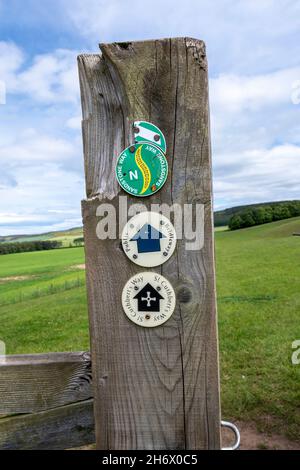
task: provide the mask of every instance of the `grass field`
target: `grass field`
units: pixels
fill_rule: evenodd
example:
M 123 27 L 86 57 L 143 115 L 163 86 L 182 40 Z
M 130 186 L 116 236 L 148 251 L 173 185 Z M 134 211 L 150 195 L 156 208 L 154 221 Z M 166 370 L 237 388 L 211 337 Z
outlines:
M 221 375 L 223 416 L 248 420 L 255 420 L 262 429 L 274 430 L 287 434 L 292 438 L 299 439 L 300 433 L 300 366 L 292 365 L 291 360 L 293 340 L 300 339 L 300 265 L 299 261 L 300 247 L 300 238 L 291 236 L 293 232 L 300 230 L 300 218 L 296 218 L 233 232 L 228 231 L 216 233 L 217 282 L 221 363 Z
M 69 231 L 58 232 L 54 232 L 52 237 L 50 237 L 50 240 L 61 242 L 63 247 L 68 247 L 73 244 L 74 239 L 81 237 L 83 237 L 83 231 L 82 227 L 78 227 L 80 228 L 76 228 Z
M 83 248 L 70 248 L 38 252 L 14 254 L 1 256 L 0 261 L 0 337 L 6 344 L 8 354 L 31 353 L 54 351 L 81 350 L 89 348 L 85 285 L 85 275 L 81 265 L 85 262 Z
M 299 261 L 300 237 L 290 236 L 293 232 L 300 231 L 300 217 L 233 232 L 225 230 L 216 232 L 216 251 L 221 371 L 222 419 L 255 421 L 260 429 L 285 434 L 294 439 L 300 439 L 300 366 L 291 365 L 292 341 L 300 338 L 300 265 Z M 83 247 L 0 256 L 0 338 L 7 344 L 7 353 L 29 353 L 51 351 L 81 350 L 89 348 L 84 272 L 81 265 L 84 261 Z

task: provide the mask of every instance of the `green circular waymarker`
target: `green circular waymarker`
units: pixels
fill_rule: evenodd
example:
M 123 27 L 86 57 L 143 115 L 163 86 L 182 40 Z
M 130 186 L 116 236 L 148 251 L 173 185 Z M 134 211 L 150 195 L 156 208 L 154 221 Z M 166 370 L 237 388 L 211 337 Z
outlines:
M 116 170 L 116 177 L 121 187 L 129 194 L 140 197 L 148 196 L 158 191 L 164 184 L 167 178 L 168 172 L 168 164 L 164 153 L 157 147 L 151 143 L 143 142 L 128 147 L 122 152 L 118 158 Z

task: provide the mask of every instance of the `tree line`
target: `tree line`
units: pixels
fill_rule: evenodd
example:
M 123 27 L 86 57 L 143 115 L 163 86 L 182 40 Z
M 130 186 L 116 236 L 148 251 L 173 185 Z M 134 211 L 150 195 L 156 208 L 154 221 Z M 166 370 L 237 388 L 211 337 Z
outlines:
M 61 247 L 62 243 L 58 241 L 41 241 L 35 240 L 37 241 L 20 242 L 0 243 L 0 255 L 15 253 L 28 252 L 46 250 L 55 249 Z
M 235 230 L 262 224 L 280 220 L 287 219 L 293 217 L 300 216 L 300 201 L 290 201 L 288 202 L 280 203 L 276 203 L 266 206 L 256 206 L 252 208 L 248 208 L 232 216 L 229 221 L 229 230 Z
M 76 246 L 80 246 L 84 244 L 84 237 L 78 237 L 80 238 L 75 238 L 73 241 L 73 242 Z

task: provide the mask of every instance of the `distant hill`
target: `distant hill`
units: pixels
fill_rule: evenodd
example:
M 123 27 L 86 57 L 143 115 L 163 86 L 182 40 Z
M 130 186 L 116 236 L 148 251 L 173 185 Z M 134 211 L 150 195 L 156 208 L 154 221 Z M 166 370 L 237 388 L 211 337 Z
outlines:
M 286 201 L 282 201 L 268 202 L 260 203 L 245 205 L 238 206 L 214 212 L 214 223 L 215 227 L 222 226 L 227 226 L 231 217 L 234 215 L 238 215 L 243 212 L 247 209 L 251 209 L 259 207 L 263 207 L 271 206 L 275 204 L 278 204 L 292 202 L 296 202 L 293 200 L 288 200 Z
M 76 227 L 66 230 L 56 231 L 38 234 L 31 235 L 25 234 L 6 236 L 0 236 L 0 243 L 20 242 L 39 241 L 53 240 L 62 242 L 63 246 L 68 246 L 68 244 L 72 243 L 74 239 L 78 238 L 83 236 L 83 227 Z

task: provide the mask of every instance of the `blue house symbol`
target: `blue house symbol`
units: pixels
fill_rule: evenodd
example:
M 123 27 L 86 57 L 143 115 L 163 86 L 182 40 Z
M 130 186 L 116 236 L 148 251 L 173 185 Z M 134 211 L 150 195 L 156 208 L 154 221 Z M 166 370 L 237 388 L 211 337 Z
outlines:
M 130 241 L 136 241 L 137 245 L 138 253 L 142 253 L 157 252 L 161 251 L 160 242 L 160 238 L 166 238 L 164 234 L 157 230 L 149 224 L 144 224 L 142 228 L 138 231 Z

